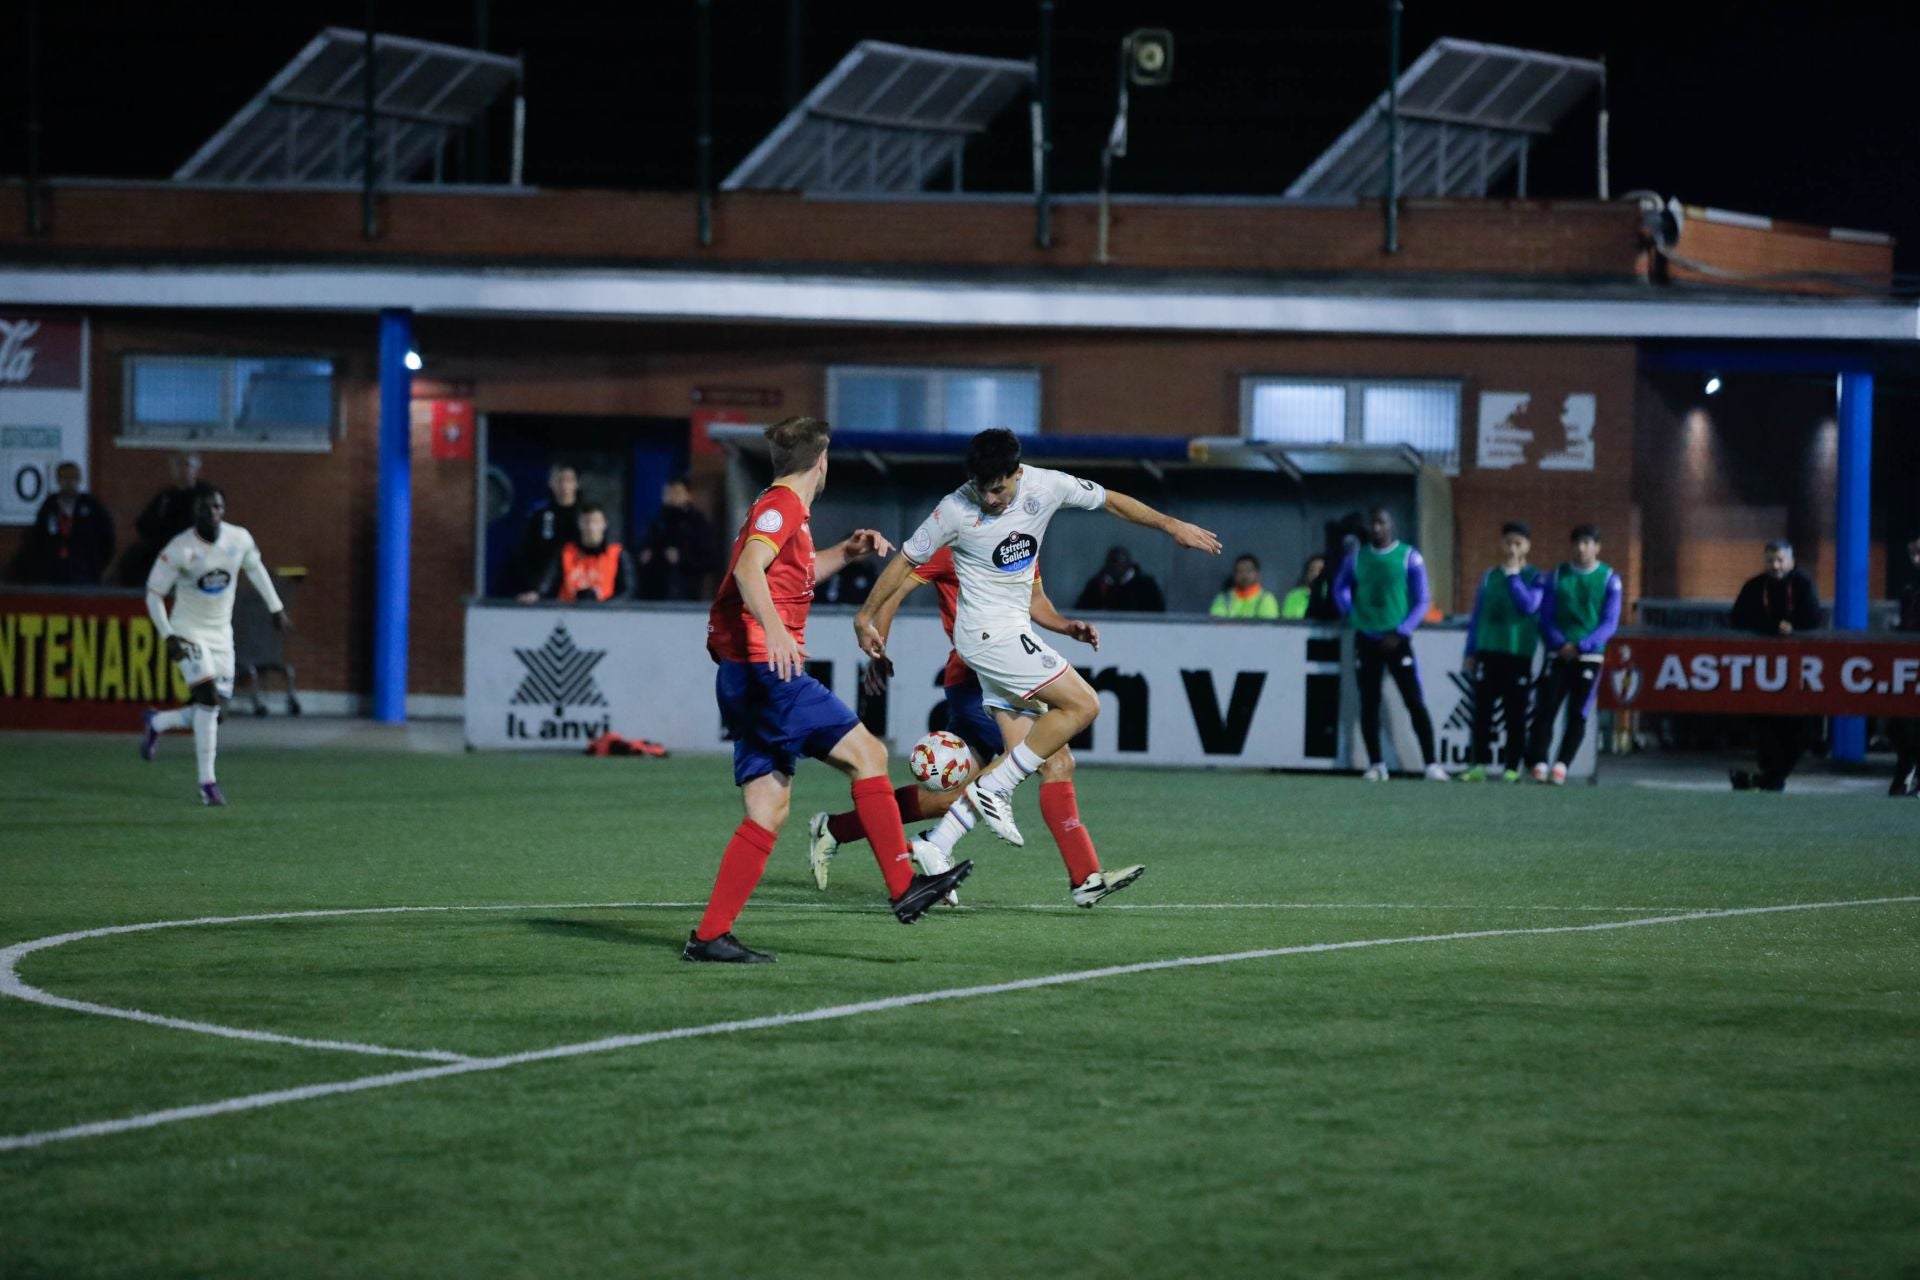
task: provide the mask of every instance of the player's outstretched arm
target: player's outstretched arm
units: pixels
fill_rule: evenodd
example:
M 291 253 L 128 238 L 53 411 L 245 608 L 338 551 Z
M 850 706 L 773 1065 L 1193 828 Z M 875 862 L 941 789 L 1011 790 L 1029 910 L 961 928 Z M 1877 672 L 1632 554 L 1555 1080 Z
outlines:
M 1059 612 L 1045 591 L 1040 579 L 1036 577 L 1033 587 L 1030 611 L 1033 622 L 1041 628 L 1089 644 L 1096 652 L 1099 647 L 1099 634 L 1096 626 L 1091 623 L 1067 618 Z
M 1216 555 L 1221 553 L 1221 543 L 1215 534 L 1198 526 L 1164 514 L 1125 494 L 1109 489 L 1104 510 L 1130 522 L 1166 533 L 1180 546 Z
M 856 613 L 854 623 L 857 641 L 863 653 L 872 659 L 885 659 L 886 631 L 879 623 L 884 608 L 888 626 L 901 600 L 916 585 L 911 578 L 911 572 L 916 566 L 903 555 L 887 565 L 871 589 L 866 600 Z
M 784 682 L 804 671 L 803 656 L 799 646 L 780 618 L 766 578 L 766 569 L 778 553 L 772 545 L 762 539 L 754 538 L 747 541 L 738 558 L 733 575 L 740 591 L 742 601 L 765 634 L 769 665 Z
M 818 553 L 816 560 L 815 579 L 816 585 L 837 573 L 848 564 L 874 556 L 884 558 L 893 551 L 893 546 L 883 535 L 872 529 L 857 529 L 844 540 Z

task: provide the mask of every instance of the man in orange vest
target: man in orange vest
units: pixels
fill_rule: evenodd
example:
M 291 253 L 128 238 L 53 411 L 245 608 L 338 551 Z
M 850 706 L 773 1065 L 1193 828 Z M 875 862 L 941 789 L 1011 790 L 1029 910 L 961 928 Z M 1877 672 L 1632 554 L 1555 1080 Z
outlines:
M 566 543 L 548 570 L 537 591 L 521 594 L 520 602 L 529 604 L 541 598 L 557 599 L 563 602 L 599 602 L 630 599 L 634 588 L 635 574 L 631 559 L 620 544 L 606 541 L 608 522 L 603 506 L 589 502 L 580 507 L 578 537 Z

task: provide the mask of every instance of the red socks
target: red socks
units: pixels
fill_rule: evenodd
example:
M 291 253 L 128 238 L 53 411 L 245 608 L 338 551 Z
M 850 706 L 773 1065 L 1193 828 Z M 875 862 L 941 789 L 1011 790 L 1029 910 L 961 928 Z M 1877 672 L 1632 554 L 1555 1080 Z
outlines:
M 1042 782 L 1039 793 L 1040 811 L 1058 847 L 1069 874 L 1071 885 L 1078 886 L 1090 875 L 1100 870 L 1100 863 L 1091 837 L 1080 820 L 1074 786 L 1071 781 Z
M 899 898 L 910 885 L 914 870 L 908 856 L 908 844 L 902 821 L 903 803 L 892 790 L 886 777 L 877 776 L 854 781 L 850 787 L 857 817 L 869 841 L 886 882 L 889 898 Z
M 866 839 L 866 829 L 857 810 L 829 816 L 828 831 L 837 842 L 844 843 Z M 919 820 L 923 817 L 920 800 L 925 791 L 915 783 L 895 789 L 893 795 L 902 823 Z
M 775 834 L 747 818 L 737 827 L 724 852 L 716 882 L 706 910 L 696 931 L 696 936 L 703 941 L 709 941 L 729 931 L 761 878 L 776 841 Z

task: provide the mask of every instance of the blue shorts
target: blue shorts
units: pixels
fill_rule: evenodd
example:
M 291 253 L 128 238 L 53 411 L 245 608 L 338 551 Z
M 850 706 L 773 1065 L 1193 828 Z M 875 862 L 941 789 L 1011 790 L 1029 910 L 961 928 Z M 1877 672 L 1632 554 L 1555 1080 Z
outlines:
M 965 682 L 945 688 L 947 729 L 960 737 L 985 761 L 990 761 L 1005 752 L 1003 735 L 994 716 L 984 705 L 982 688 L 977 677 L 970 674 Z
M 825 760 L 832 748 L 861 723 L 851 709 L 815 678 L 803 673 L 783 682 L 765 663 L 720 662 L 716 676 L 716 696 L 724 726 L 734 743 L 734 773 L 737 786 L 769 773 L 793 774 L 800 755 Z

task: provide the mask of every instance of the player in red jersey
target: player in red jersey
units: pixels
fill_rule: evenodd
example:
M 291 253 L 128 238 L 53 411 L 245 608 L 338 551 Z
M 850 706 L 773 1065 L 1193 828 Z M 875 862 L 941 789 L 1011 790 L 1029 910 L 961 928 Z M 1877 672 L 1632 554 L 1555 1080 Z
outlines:
M 1080 819 L 1073 781 L 1075 763 L 1070 748 L 1063 747 L 1041 765 L 1040 809 L 1065 863 L 1075 903 L 1087 907 L 1138 879 L 1140 867 L 1104 875 L 1091 836 Z M 943 675 L 949 729 L 967 742 L 975 758 L 976 771 L 1005 753 L 1009 732 L 1017 743 L 1031 720 L 1003 711 L 988 713 L 978 678 L 956 651 L 951 651 Z M 972 825 L 966 806 L 954 807 L 962 791 L 932 792 L 911 785 L 894 793 L 903 822 L 945 816 L 950 824 L 913 843 L 924 871 L 950 862 L 951 844 L 943 846 L 939 837 L 952 832 L 955 839 Z M 905 596 L 924 584 L 936 587 L 944 628 L 952 641 L 959 590 L 950 548 L 943 548 L 909 574 L 906 587 L 882 605 L 873 622 L 884 639 Z M 809 858 L 818 887 L 825 890 L 830 861 L 841 843 L 864 837 L 859 813 L 817 814 L 809 825 Z M 1067 619 L 1055 608 L 1036 573 L 1032 594 L 1032 619 L 1037 626 L 1099 648 L 1098 629 L 1089 622 Z M 882 681 L 891 673 L 890 659 L 880 659 L 868 669 Z M 939 856 L 927 857 L 925 845 L 931 845 Z
M 886 748 L 831 691 L 804 671 L 804 632 L 815 585 L 851 561 L 891 552 L 891 545 L 873 530 L 860 530 L 816 556 L 808 520 L 810 506 L 826 485 L 829 425 L 817 419 L 795 416 L 767 429 L 776 481 L 754 501 L 734 542 L 725 579 L 709 614 L 708 651 L 718 665 L 715 690 L 723 721 L 734 741 L 734 771 L 747 814 L 727 845 L 709 905 L 682 952 L 686 960 L 765 964 L 774 957 L 743 946 L 730 930 L 758 882 L 788 813 L 792 775 L 801 755 L 823 760 L 849 776 L 855 809 L 861 814 L 898 920 L 909 925 L 968 876 L 972 864 L 966 861 L 935 875 L 915 874 L 887 774 Z

